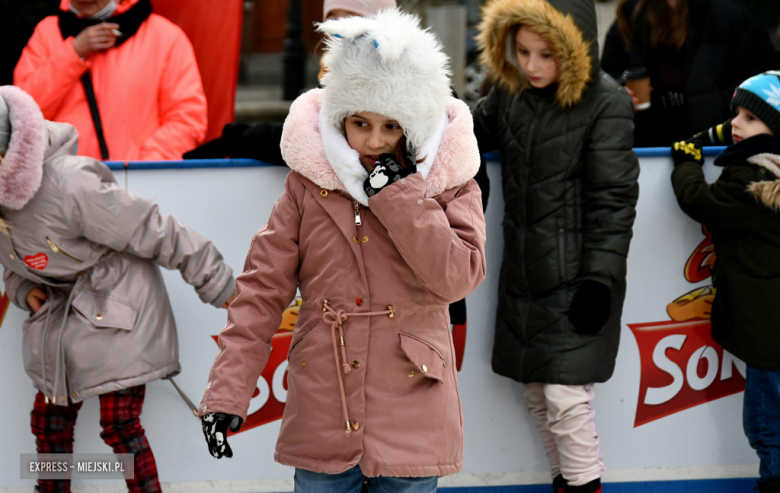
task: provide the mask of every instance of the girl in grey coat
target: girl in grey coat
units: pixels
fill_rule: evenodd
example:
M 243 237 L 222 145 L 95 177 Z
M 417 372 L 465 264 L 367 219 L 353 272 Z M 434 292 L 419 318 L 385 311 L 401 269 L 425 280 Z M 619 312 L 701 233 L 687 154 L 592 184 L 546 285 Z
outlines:
M 232 272 L 212 243 L 169 216 L 159 213 L 156 203 L 136 197 L 118 185 L 108 167 L 94 159 L 76 156 L 79 135 L 71 125 L 46 121 L 32 98 L 17 87 L 0 86 L 0 262 L 4 267 L 5 292 L 15 305 L 32 313 L 23 326 L 23 357 L 25 369 L 38 393 L 32 415 L 32 427 L 39 453 L 72 453 L 73 427 L 82 400 L 100 395 L 102 438 L 118 453 L 135 453 L 135 479 L 127 481 L 130 491 L 160 491 L 154 459 L 138 420 L 142 408 L 144 383 L 180 372 L 177 337 L 173 314 L 158 265 L 180 271 L 185 281 L 194 287 L 203 302 L 225 307 L 235 288 Z M 69 491 L 69 481 L 40 481 L 39 491 Z

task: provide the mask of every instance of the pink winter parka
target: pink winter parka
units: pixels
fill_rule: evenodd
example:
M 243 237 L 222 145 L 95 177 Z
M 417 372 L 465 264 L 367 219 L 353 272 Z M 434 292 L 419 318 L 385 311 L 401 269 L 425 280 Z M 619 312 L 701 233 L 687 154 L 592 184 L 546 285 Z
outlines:
M 319 122 L 321 90 L 316 88 L 300 97 L 292 106 L 283 131 L 282 152 L 291 169 L 284 192 L 274 207 L 268 223 L 253 237 L 243 273 L 237 280 L 237 297 L 230 307 L 227 326 L 219 336 L 220 346 L 199 413 L 224 412 L 245 418 L 250 399 L 270 353 L 271 339 L 281 322 L 282 313 L 299 290 L 303 299 L 288 356 L 288 399 L 275 452 L 276 462 L 321 473 L 337 474 L 359 464 L 365 475 L 408 477 L 441 476 L 461 471 L 463 452 L 463 421 L 447 305 L 470 294 L 485 277 L 485 229 L 480 190 L 473 178 L 480 164 L 468 106 L 454 99 L 417 173 L 398 181 L 367 200 L 361 184 L 366 174 L 341 133 Z

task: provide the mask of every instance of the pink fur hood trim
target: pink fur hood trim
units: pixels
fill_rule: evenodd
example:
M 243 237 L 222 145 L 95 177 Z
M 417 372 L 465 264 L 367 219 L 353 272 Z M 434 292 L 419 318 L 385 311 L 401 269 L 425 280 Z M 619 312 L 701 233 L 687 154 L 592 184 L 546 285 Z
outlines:
M 43 174 L 43 166 L 46 143 L 46 133 L 43 115 L 32 97 L 19 88 L 12 86 L 0 86 L 0 95 L 8 106 L 11 129 L 11 139 L 5 156 L 0 163 L 0 205 L 12 209 L 21 210 L 40 188 Z
M 361 185 L 369 173 L 360 165 L 357 152 L 349 149 L 342 132 L 331 127 L 320 117 L 322 89 L 313 89 L 302 95 L 293 102 L 283 128 L 281 143 L 282 156 L 290 168 L 325 189 L 344 191 L 364 205 L 368 206 L 368 199 Z M 480 158 L 476 138 L 473 132 L 473 121 L 468 106 L 460 100 L 451 97 L 447 107 L 446 121 L 442 121 L 437 132 L 422 149 L 418 157 L 426 157 L 425 161 L 417 166 L 426 181 L 426 198 L 434 197 L 449 189 L 463 185 L 476 175 L 480 165 Z

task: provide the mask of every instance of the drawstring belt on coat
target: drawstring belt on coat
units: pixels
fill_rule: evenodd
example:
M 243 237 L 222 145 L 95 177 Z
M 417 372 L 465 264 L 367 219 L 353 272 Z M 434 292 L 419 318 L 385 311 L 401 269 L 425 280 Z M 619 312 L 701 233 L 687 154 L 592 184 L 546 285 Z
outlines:
M 68 320 L 73 299 L 78 287 L 83 280 L 83 276 L 80 272 L 78 278 L 74 284 L 70 292 L 66 303 L 58 336 L 56 362 L 54 379 L 52 389 L 52 403 L 56 404 L 61 373 L 61 364 L 64 365 L 63 343 L 62 345 L 64 331 Z M 48 404 L 49 401 L 47 386 L 46 357 L 46 350 L 48 338 L 50 317 L 53 303 L 53 300 L 51 287 L 47 286 L 48 304 L 46 319 L 43 331 L 41 358 L 44 393 L 45 399 Z M 62 394 L 62 405 L 67 405 L 67 392 Z
M 387 315 L 392 319 L 395 312 L 393 306 L 388 306 L 386 311 L 372 312 L 367 312 L 345 313 L 343 309 L 337 311 L 331 308 L 331 302 L 325 299 L 322 306 L 323 314 L 323 320 L 331 325 L 331 332 L 334 354 L 342 404 L 342 408 L 346 425 L 345 436 L 349 438 L 351 435 L 352 427 L 348 414 L 345 391 L 340 366 L 338 346 L 341 345 L 341 352 L 342 360 L 341 367 L 345 374 L 351 374 L 351 368 L 347 360 L 343 328 L 343 323 L 350 317 L 383 315 Z M 337 343 L 336 334 L 338 328 L 339 340 Z

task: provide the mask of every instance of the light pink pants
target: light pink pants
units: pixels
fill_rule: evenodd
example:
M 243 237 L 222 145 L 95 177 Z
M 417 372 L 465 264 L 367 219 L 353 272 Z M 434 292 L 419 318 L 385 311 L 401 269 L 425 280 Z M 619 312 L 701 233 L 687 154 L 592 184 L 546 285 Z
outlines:
M 571 486 L 580 486 L 601 477 L 604 472 L 604 463 L 600 452 L 598 436 L 595 423 L 595 414 L 590 404 L 594 397 L 590 385 L 568 385 L 532 383 L 524 385 L 524 398 L 529 412 L 535 419 L 550 464 L 553 478 L 560 473 Z

